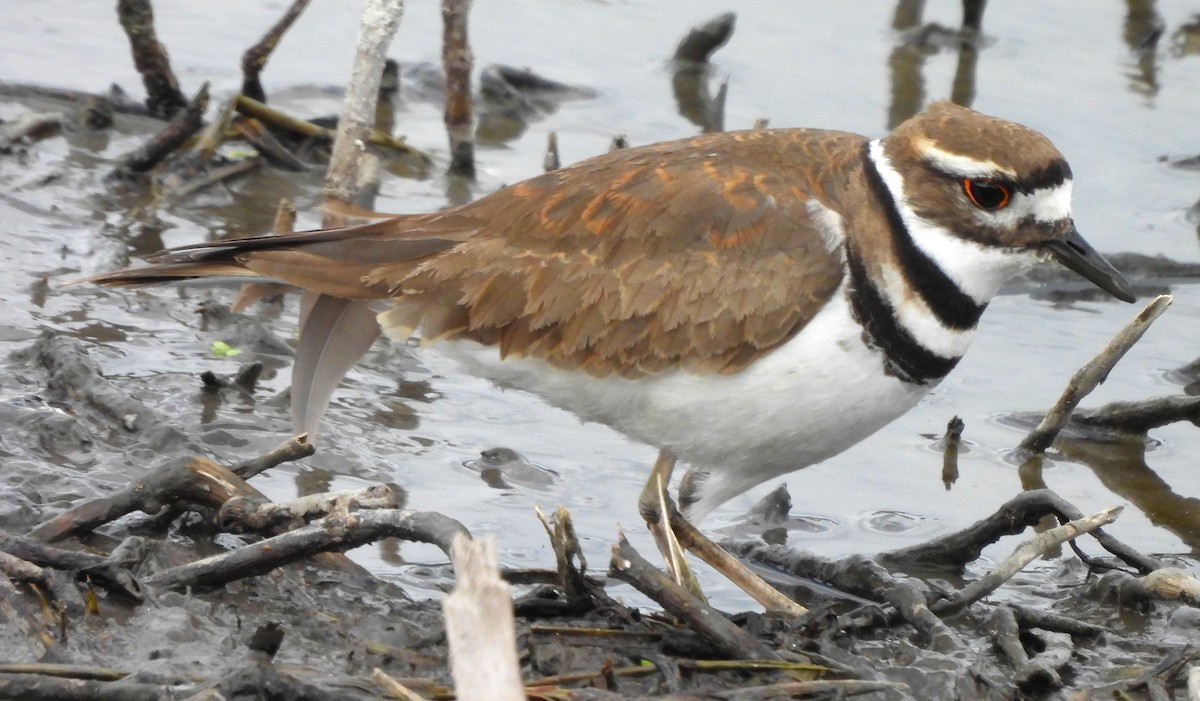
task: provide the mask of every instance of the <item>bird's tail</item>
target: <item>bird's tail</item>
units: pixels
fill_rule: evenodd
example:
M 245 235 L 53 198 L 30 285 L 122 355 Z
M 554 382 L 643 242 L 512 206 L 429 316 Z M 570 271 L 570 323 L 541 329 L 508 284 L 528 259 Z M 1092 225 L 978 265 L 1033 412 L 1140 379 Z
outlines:
M 379 325 L 370 302 L 393 297 L 391 280 L 397 280 L 427 257 L 449 249 L 464 238 L 467 232 L 439 225 L 435 215 L 411 215 L 345 227 L 260 237 L 220 240 L 167 250 L 148 259 L 148 266 L 100 274 L 76 281 L 115 287 L 124 287 L 201 280 L 223 280 L 244 283 L 241 305 L 264 288 L 258 283 L 281 283 L 303 290 L 299 337 L 293 371 L 291 404 L 294 429 L 314 435 L 336 385 L 379 336 Z

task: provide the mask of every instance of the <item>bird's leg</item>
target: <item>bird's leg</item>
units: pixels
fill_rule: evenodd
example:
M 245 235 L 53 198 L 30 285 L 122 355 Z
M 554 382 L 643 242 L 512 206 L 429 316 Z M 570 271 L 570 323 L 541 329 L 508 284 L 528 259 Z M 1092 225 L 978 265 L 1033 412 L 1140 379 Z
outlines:
M 703 601 L 707 601 L 693 573 L 687 564 L 684 551 L 671 528 L 671 514 L 678 513 L 666 492 L 676 463 L 676 457 L 666 450 L 661 450 L 639 499 L 639 510 L 656 542 L 657 547 L 667 563 L 667 570 L 676 582 Z

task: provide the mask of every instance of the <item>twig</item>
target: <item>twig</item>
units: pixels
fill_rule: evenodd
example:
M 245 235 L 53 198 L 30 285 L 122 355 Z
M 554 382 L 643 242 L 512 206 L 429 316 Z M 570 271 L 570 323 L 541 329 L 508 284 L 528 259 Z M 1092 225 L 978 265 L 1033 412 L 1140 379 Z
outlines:
M 255 156 L 242 159 L 207 168 L 202 172 L 177 185 L 170 188 L 168 193 L 172 199 L 177 200 L 183 199 L 198 191 L 210 186 L 245 174 L 260 167 L 263 161 Z
M 261 161 L 251 157 L 228 162 L 224 159 L 214 158 L 232 121 L 234 112 L 234 100 L 228 100 L 223 106 L 217 118 L 206 127 L 188 151 L 155 174 L 155 183 L 162 192 L 178 201 L 210 185 L 246 172 L 258 166 Z
M 670 528 L 684 548 L 691 552 L 719 571 L 732 582 L 763 605 L 769 612 L 786 616 L 797 617 L 807 613 L 807 609 L 780 592 L 734 557 L 728 552 L 715 544 L 692 524 L 672 504 L 667 507 L 670 520 Z
M 1200 426 L 1200 397 L 1177 395 L 1127 402 L 1113 402 L 1095 409 L 1077 411 L 1071 421 L 1075 424 L 1093 428 L 1137 434 L 1143 434 L 1151 429 L 1181 421 L 1188 421 Z
M 74 574 L 81 579 L 89 579 L 110 592 L 134 601 L 141 601 L 142 595 L 141 586 L 133 576 L 123 555 L 115 551 L 116 559 L 112 556 L 106 557 L 86 552 L 61 549 L 46 544 L 31 536 L 23 537 L 0 532 L 0 551 L 38 566 L 65 570 Z
M 9 674 L 33 674 L 64 678 L 81 679 L 90 679 L 102 681 L 117 681 L 128 676 L 129 672 L 112 668 L 70 664 L 61 664 L 38 662 L 25 662 L 23 663 L 8 663 L 0 664 L 0 673 Z
M 224 467 L 205 459 L 196 457 L 176 458 L 160 465 L 124 489 L 110 495 L 86 501 L 39 525 L 28 534 L 31 539 L 52 542 L 85 532 L 135 511 L 155 514 L 165 507 L 184 500 L 189 505 L 216 508 L 235 495 L 260 496 L 262 495 Z
M 778 546 L 771 546 L 754 543 L 725 545 L 734 554 L 752 561 L 778 568 L 797 576 L 824 582 L 840 590 L 869 600 L 888 603 L 905 619 L 930 640 L 930 646 L 937 650 L 961 649 L 963 643 L 960 637 L 931 611 L 923 591 L 908 580 L 895 577 L 876 561 L 863 556 L 855 556 L 839 559 L 830 559 L 811 553 Z
M 151 114 L 164 119 L 170 119 L 189 102 L 180 91 L 178 82 L 171 68 L 166 49 L 157 39 L 153 22 L 153 12 L 150 0 L 118 0 L 117 10 L 121 25 L 129 40 L 135 65 L 142 77 L 147 94 L 146 104 Z
M 465 701 L 524 701 L 526 696 L 519 668 L 512 604 L 507 584 L 499 577 L 494 541 L 490 538 L 474 542 L 468 535 L 459 535 L 454 540 L 451 553 L 456 577 L 455 589 L 443 602 L 452 674 L 455 681 L 456 697 Z
M 552 517 L 547 518 L 539 507 L 534 509 L 537 517 L 542 524 L 551 542 L 556 558 L 556 563 L 559 576 L 559 585 L 570 600 L 587 597 L 590 589 L 585 576 L 587 563 L 577 538 L 570 514 L 565 508 L 559 507 Z
M 268 59 L 282 37 L 306 8 L 312 0 L 294 0 L 282 17 L 264 34 L 256 44 L 245 51 L 242 58 L 242 67 L 243 77 L 242 94 L 262 102 L 266 102 L 265 92 L 261 84 L 259 77 Z
M 414 691 L 397 679 L 386 673 L 381 669 L 377 667 L 372 669 L 370 676 L 371 680 L 377 685 L 391 698 L 400 699 L 400 701 L 426 701 L 424 697 Z
M 332 515 L 295 530 L 215 556 L 163 571 L 145 580 L 146 585 L 180 589 L 190 586 L 217 586 L 242 578 L 260 575 L 282 566 L 318 553 L 338 552 L 389 537 L 434 544 L 448 553 L 453 536 L 468 533 L 459 522 L 436 513 L 385 509 Z
M 238 135 L 252 146 L 269 163 L 279 168 L 295 172 L 305 172 L 309 167 L 280 142 L 276 136 L 264 126 L 260 120 L 252 118 L 244 118 L 235 122 L 233 129 Z
M 559 687 L 569 684 L 589 681 L 595 677 L 595 670 L 569 672 L 548 676 L 540 677 L 529 681 L 526 687 L 531 692 L 541 689 Z M 658 674 L 657 664 L 652 663 L 630 666 L 612 668 L 611 673 L 614 678 L 634 678 Z
M 880 554 L 876 559 L 890 567 L 962 567 L 978 558 L 983 548 L 1005 536 L 1018 534 L 1027 527 L 1034 526 L 1047 514 L 1054 514 L 1061 523 L 1082 518 L 1083 513 L 1048 488 L 1022 492 L 998 508 L 995 513 L 958 532 L 937 538 L 925 543 Z M 1100 545 L 1123 561 L 1145 573 L 1161 568 L 1160 562 L 1131 548 L 1101 529 L 1091 532 Z
M 1080 401 L 1106 379 L 1109 373 L 1115 365 L 1142 336 L 1153 322 L 1171 305 L 1173 298 L 1169 295 L 1160 295 L 1149 303 L 1142 311 L 1113 338 L 1099 354 L 1076 372 L 1057 402 L 1047 413 L 1040 424 L 1023 440 L 1016 451 L 1019 459 L 1023 460 L 1032 455 L 1043 452 L 1049 447 Z
M 202 118 L 208 104 L 209 97 L 207 81 L 182 110 L 176 110 L 174 116 L 165 128 L 140 147 L 126 157 L 119 166 L 108 174 L 107 179 L 120 179 L 130 174 L 147 172 L 173 152 L 202 127 Z
M 449 174 L 474 179 L 475 173 L 474 144 L 472 130 L 472 110 L 470 77 L 472 65 L 472 58 L 468 41 L 468 14 L 471 4 L 470 0 L 442 0 L 443 32 L 443 61 L 446 78 L 446 102 L 444 118 L 449 140 L 450 162 L 448 170 Z
M 686 622 L 688 626 L 726 655 L 735 659 L 779 659 L 779 655 L 730 621 L 718 610 L 703 603 L 644 559 L 622 535 L 614 548 L 609 572 L 612 576 L 627 582 L 660 605 L 669 613 Z
M 313 455 L 316 451 L 315 447 L 307 441 L 307 434 L 300 434 L 289 439 L 264 455 L 243 462 L 229 469 L 235 474 L 244 479 L 248 479 L 280 464 L 297 460 Z
M 1013 611 L 1021 626 L 1027 628 L 1040 628 L 1046 630 L 1067 633 L 1073 636 L 1097 636 L 1105 632 L 1106 628 L 1083 621 L 1077 618 L 1058 614 L 1032 606 L 1026 606 L 1018 604 L 1007 604 Z
M 736 16 L 735 12 L 727 12 L 689 30 L 677 46 L 673 57 L 674 61 L 682 61 L 696 63 L 703 63 L 708 61 L 712 54 L 725 45 L 731 37 L 735 28 Z
M 936 613 L 945 614 L 964 608 L 988 595 L 1021 570 L 1030 562 L 1041 556 L 1047 551 L 1104 525 L 1114 522 L 1124 508 L 1117 506 L 1080 519 L 1075 520 L 1038 534 L 1018 546 L 1013 553 L 989 573 L 964 587 L 946 599 L 939 601 L 932 608 Z
M 1031 660 L 1025 649 L 1020 637 L 1021 632 L 1012 609 L 1004 605 L 996 607 L 985 623 L 987 632 L 1013 668 L 1015 682 L 1019 688 L 1041 687 L 1062 688 L 1063 681 L 1057 669 L 1065 665 L 1069 658 L 1063 659 L 1057 655 L 1051 660 Z
M 399 488 L 385 484 L 377 484 L 366 488 L 346 490 L 309 495 L 288 502 L 278 503 L 247 497 L 234 497 L 223 505 L 217 515 L 217 523 L 224 530 L 236 533 L 276 533 L 301 526 L 307 521 L 330 514 L 339 509 L 347 510 L 366 509 L 397 509 L 405 497 Z
M 75 699 L 102 699 L 106 701 L 158 701 L 174 697 L 172 685 L 163 684 L 137 683 L 124 680 L 119 683 L 94 680 L 65 679 L 33 674 L 18 674 L 0 673 L 0 698 L 28 701 L 41 701 Z

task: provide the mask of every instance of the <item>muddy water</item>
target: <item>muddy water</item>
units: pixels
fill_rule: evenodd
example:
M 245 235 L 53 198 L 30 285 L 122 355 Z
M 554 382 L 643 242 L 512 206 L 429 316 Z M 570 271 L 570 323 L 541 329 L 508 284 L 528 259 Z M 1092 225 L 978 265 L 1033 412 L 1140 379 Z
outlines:
M 206 405 L 194 376 L 205 370 L 231 374 L 254 350 L 232 360 L 209 353 L 213 340 L 245 341 L 229 324 L 203 324 L 193 310 L 209 296 L 228 301 L 229 293 L 202 289 L 130 292 L 55 287 L 58 280 L 123 264 L 128 256 L 230 233 L 253 233 L 266 227 L 279 196 L 295 197 L 305 226 L 318 222 L 319 177 L 266 172 L 174 204 L 111 193 L 99 177 L 144 134 L 147 125 L 121 120 L 116 131 L 97 140 L 55 137 L 0 163 L 0 355 L 23 349 L 44 329 L 78 336 L 117 385 L 165 414 L 219 457 L 234 459 L 262 451 L 288 435 L 287 411 L 269 397 L 287 387 L 288 360 L 265 352 L 269 370 L 256 399 Z M 273 498 L 387 479 L 407 488 L 411 507 L 450 513 L 476 533 L 496 533 L 509 566 L 548 565 L 553 561 L 531 507 L 571 508 L 591 559 L 602 567 L 619 524 L 647 551 L 634 503 L 654 451 L 515 393 L 464 375 L 439 355 L 379 344 L 350 376 L 328 413 L 316 458 L 255 480 Z M 1200 196 L 1200 173 L 1174 168 L 1162 161 L 1200 152 L 1200 56 L 1188 52 L 1184 25 L 1195 20 L 1187 3 L 1049 3 L 995 2 L 984 19 L 986 41 L 975 62 L 973 107 L 1042 129 L 1067 153 L 1076 174 L 1075 209 L 1078 226 L 1098 248 L 1197 260 L 1196 222 L 1186 214 Z M 1021 476 L 1005 455 L 1023 436 L 1004 416 L 1050 405 L 1068 376 L 1136 312 L 1134 307 L 1108 301 L 1061 304 L 1008 294 L 992 304 L 968 358 L 920 407 L 845 455 L 788 477 L 799 520 L 789 542 L 828 554 L 867 553 L 906 545 L 969 524 L 1021 489 Z M 477 63 L 530 67 L 548 77 L 596 89 L 599 97 L 565 103 L 508 144 L 480 148 L 477 195 L 539 172 L 547 133 L 556 131 L 564 163 L 601 153 L 618 132 L 637 144 L 694 134 L 697 127 L 678 115 L 666 60 L 684 29 L 730 8 L 707 0 L 682 4 L 629 0 L 611 4 L 476 0 L 471 29 Z M 734 40 L 717 54 L 710 86 L 729 80 L 726 125 L 740 129 L 765 116 L 773 126 L 823 126 L 880 135 L 903 106 L 949 97 L 962 61 L 957 51 L 899 49 L 890 5 L 779 0 L 740 7 Z M 1196 467 L 1200 435 L 1190 424 L 1154 430 L 1142 466 L 1101 473 L 1065 458 L 1048 465 L 1042 479 L 1085 511 L 1131 502 L 1113 532 L 1144 551 L 1189 555 L 1199 546 Z M 115 81 L 141 94 L 124 39 L 107 4 L 11 0 L 0 6 L 0 79 L 98 91 Z M 158 458 L 145 452 L 129 455 L 107 436 L 86 447 L 38 439 L 4 427 L 0 487 L 6 493 L 5 526 L 16 526 L 45 508 L 120 485 Z M 168 45 L 186 93 L 208 79 L 218 99 L 237 91 L 239 56 L 282 8 L 225 0 L 156 3 L 160 38 Z M 272 59 L 263 79 L 278 105 L 308 116 L 337 110 L 336 86 L 347 73 L 357 21 L 357 2 L 315 2 Z M 1178 393 L 1182 387 L 1167 373 L 1200 355 L 1200 287 L 1175 286 L 1176 303 L 1087 404 Z M 438 584 L 423 565 L 443 562 L 433 549 L 405 545 L 359 549 L 354 556 L 382 575 L 431 592 Z M 440 20 L 434 3 L 411 3 L 390 55 L 406 64 L 439 60 Z M 377 205 L 383 211 L 421 211 L 446 205 L 447 183 L 436 177 L 386 179 Z M 437 105 L 410 101 L 400 115 L 398 131 L 442 160 L 446 142 Z M 472 461 L 494 446 L 515 449 L 535 465 L 507 488 L 488 487 Z M 959 481 L 947 491 L 934 438 L 955 414 L 967 422 Z M 39 381 L 23 364 L 3 359 L 0 401 L 33 402 Z M 728 526 L 773 485 L 766 485 L 720 509 L 706 525 Z M 253 310 L 284 340 L 294 332 L 295 308 Z M 0 97 L 0 119 L 59 106 Z M 928 3 L 925 20 L 957 24 L 958 2 Z M 713 576 L 702 573 L 718 604 L 746 605 Z M 1165 28 L 1156 45 L 1136 48 L 1156 25 Z M 989 558 L 1007 554 L 1008 544 L 989 549 Z

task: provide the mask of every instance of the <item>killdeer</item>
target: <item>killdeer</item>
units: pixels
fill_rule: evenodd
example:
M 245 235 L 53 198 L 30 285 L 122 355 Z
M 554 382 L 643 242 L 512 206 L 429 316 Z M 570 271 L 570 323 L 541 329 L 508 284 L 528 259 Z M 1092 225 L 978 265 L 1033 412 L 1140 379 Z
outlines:
M 1071 214 L 1072 171 L 1049 139 L 1027 127 L 940 102 L 878 140 L 834 130 L 780 129 L 720 133 L 621 150 L 512 185 L 467 204 L 435 213 L 396 216 L 359 226 L 192 245 L 161 254 L 147 267 L 96 276 L 101 285 L 132 285 L 215 276 L 280 281 L 323 295 L 301 330 L 300 355 L 308 341 L 325 358 L 293 376 L 295 417 L 302 428 L 313 428 L 336 382 L 375 337 L 375 323 L 392 338 L 438 342 L 474 372 L 505 386 L 525 389 L 588 420 L 602 422 L 661 450 L 660 472 L 677 458 L 691 466 L 680 499 L 693 517 L 766 480 L 829 458 L 862 440 L 916 405 L 961 359 L 990 300 L 1013 273 L 1046 257 L 1056 259 L 1121 300 L 1133 301 L 1130 285 L 1077 232 Z

